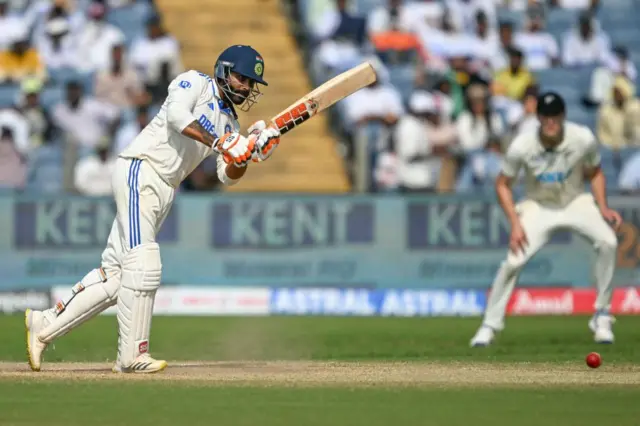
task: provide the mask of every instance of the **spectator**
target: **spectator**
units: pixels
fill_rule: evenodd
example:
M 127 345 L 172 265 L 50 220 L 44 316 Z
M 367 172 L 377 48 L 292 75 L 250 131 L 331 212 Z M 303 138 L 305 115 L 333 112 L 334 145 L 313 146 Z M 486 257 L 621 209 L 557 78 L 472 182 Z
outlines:
M 420 31 L 419 36 L 421 44 L 429 54 L 439 58 L 448 59 L 455 57 L 472 57 L 476 52 L 473 36 L 469 34 L 458 31 L 454 24 L 450 13 L 448 11 L 443 14 L 440 28 L 434 29 L 427 28 Z
M 133 67 L 125 60 L 124 49 L 124 45 L 119 44 L 112 47 L 111 54 L 110 68 L 101 71 L 97 74 L 95 82 L 95 95 L 98 100 L 108 103 L 123 109 L 145 104 L 149 101 L 148 96 L 144 90 L 144 86 L 137 73 Z
M 344 100 L 346 119 L 354 128 L 371 122 L 375 122 L 390 126 L 395 125 L 404 112 L 402 100 L 399 92 L 392 85 L 388 84 L 386 69 L 380 67 L 376 67 L 378 72 L 378 80 L 372 84 L 360 90 L 348 97 Z
M 35 77 L 43 79 L 46 78 L 46 69 L 37 51 L 31 47 L 27 37 L 23 36 L 12 44 L 11 50 L 0 52 L 0 82 L 9 83 L 18 83 L 26 77 Z
M 490 66 L 495 57 L 500 55 L 500 40 L 496 31 L 490 29 L 487 17 L 483 11 L 479 11 L 476 16 L 475 35 L 475 48 L 474 57 L 477 59 L 482 61 L 484 66 Z
M 471 32 L 475 25 L 476 14 L 481 11 L 485 13 L 488 19 L 489 25 L 491 28 L 495 28 L 496 24 L 496 9 L 494 0 L 446 0 L 445 3 L 452 16 L 453 22 L 455 27 L 464 32 Z
M 57 17 L 50 20 L 46 23 L 44 36 L 40 40 L 37 47 L 40 55 L 49 70 L 72 69 L 77 68 L 78 60 L 77 55 L 78 53 L 76 44 L 70 32 L 70 27 L 66 18 L 62 17 Z
M 330 8 L 318 21 L 316 26 L 312 28 L 316 41 L 320 42 L 332 38 L 336 33 L 340 34 L 345 33 L 349 35 L 359 45 L 364 42 L 366 35 L 366 22 L 363 18 L 351 13 L 347 8 L 348 4 L 348 0 L 335 0 L 336 8 Z
M 569 67 L 573 67 L 602 64 L 609 56 L 610 44 L 608 36 L 601 31 L 596 31 L 594 21 L 592 15 L 588 13 L 584 13 L 580 15 L 577 28 L 572 30 L 565 35 L 563 46 L 563 65 Z
M 41 105 L 40 98 L 40 94 L 43 85 L 41 81 L 37 79 L 32 78 L 24 80 L 21 86 L 21 93 L 18 108 L 28 123 L 29 133 L 29 140 L 30 150 L 40 146 L 54 137 L 54 127 L 50 116 L 47 110 Z
M 149 123 L 149 118 L 148 109 L 145 107 L 139 107 L 136 116 L 136 120 L 127 124 L 118 130 L 116 135 L 114 153 L 119 154 L 128 146 Z
M 536 111 L 537 105 L 537 99 L 539 92 L 537 85 L 531 85 L 526 90 L 523 98 L 520 104 L 517 104 L 507 111 L 507 121 L 510 127 L 511 133 L 514 137 L 521 133 L 535 130 L 538 126 L 538 120 Z
M 95 154 L 86 157 L 77 162 L 74 173 L 74 181 L 76 189 L 80 194 L 88 196 L 107 196 L 112 194 L 112 179 L 115 163 L 115 158 L 110 155 L 110 144 L 108 138 L 103 138 L 96 147 Z
M 584 100 L 584 104 L 589 107 L 597 106 L 606 101 L 611 100 L 612 89 L 615 78 L 619 75 L 624 77 L 631 81 L 635 81 L 637 77 L 637 70 L 634 64 L 630 59 L 628 50 L 622 46 L 618 46 L 613 49 L 613 53 L 608 56 L 604 66 L 596 68 L 591 77 L 590 93 Z
M 530 70 L 536 71 L 546 69 L 559 64 L 559 49 L 558 44 L 555 39 L 549 32 L 543 31 L 544 22 L 542 16 L 538 13 L 531 15 L 526 24 L 526 31 L 516 34 L 514 40 L 514 45 L 523 51 L 526 65 Z
M 411 9 L 401 0 L 388 0 L 386 6 L 381 5 L 374 9 L 369 15 L 367 21 L 367 30 L 370 35 L 389 31 L 394 29 L 405 32 L 411 32 L 415 30 L 415 22 L 414 18 L 411 14 Z
M 471 152 L 483 150 L 488 142 L 492 138 L 501 138 L 504 134 L 504 127 L 500 115 L 492 110 L 489 104 L 489 92 L 486 86 L 478 84 L 472 84 L 467 90 L 468 110 L 463 112 L 458 119 L 456 125 L 462 150 L 466 152 Z
M 441 123 L 441 114 L 431 95 L 425 92 L 417 92 L 412 95 L 409 104 L 409 114 L 402 117 L 395 130 L 395 150 L 397 155 L 398 181 L 401 192 L 435 192 L 438 187 L 438 181 L 443 158 L 449 155 L 449 149 L 458 141 L 455 127 L 451 124 Z
M 366 24 L 364 19 L 350 14 L 346 10 L 346 1 L 340 0 L 337 2 L 338 10 L 330 32 L 323 32 L 324 38 L 320 40 L 320 44 L 317 49 L 314 56 L 314 66 L 320 74 L 327 73 L 338 73 L 346 70 L 363 61 L 361 49 L 366 37 Z M 326 22 L 322 25 L 328 25 L 332 22 Z
M 27 28 L 25 20 L 21 17 L 14 14 L 10 13 L 9 8 L 10 4 L 10 0 L 0 0 L 0 51 L 5 50 L 10 48 L 16 40 L 26 38 L 24 37 L 25 29 Z
M 598 8 L 599 4 L 599 0 L 550 0 L 550 5 L 554 7 L 558 7 L 563 9 L 578 10 L 585 10 L 593 12 Z
M 629 194 L 640 194 L 640 150 L 631 156 L 631 158 L 627 159 L 623 166 L 619 176 L 618 185 L 619 189 L 624 193 Z
M 102 103 L 91 97 L 85 96 L 80 82 L 72 81 L 67 84 L 66 91 L 66 101 L 54 106 L 53 115 L 54 124 L 63 131 L 68 140 L 81 146 L 94 148 L 103 138 L 111 133 L 114 125 L 119 117 L 118 109 L 108 104 Z
M 61 19 L 66 22 L 71 34 L 76 34 L 79 29 L 84 25 L 85 18 L 83 13 L 77 6 L 75 0 L 34 0 L 25 13 L 24 16 L 29 28 L 33 28 L 33 38 L 34 44 L 39 45 L 42 40 L 46 35 L 48 21 Z
M 601 106 L 598 116 L 597 130 L 599 139 L 602 144 L 612 149 L 616 150 L 630 146 L 640 146 L 640 102 L 635 96 L 635 92 L 632 83 L 621 76 L 616 78 L 613 87 L 613 92 L 612 101 L 606 103 Z
M 466 192 L 481 188 L 487 190 L 493 191 L 494 187 L 495 181 L 501 170 L 503 157 L 503 152 L 501 140 L 497 138 L 490 138 L 485 148 L 482 152 L 474 153 L 471 157 L 460 178 L 457 183 L 456 190 L 459 192 Z
M 93 2 L 90 6 L 87 12 L 89 19 L 81 29 L 78 34 L 78 55 L 81 59 L 79 62 L 81 71 L 90 72 L 105 70 L 109 68 L 112 58 L 112 50 L 115 45 L 121 45 L 125 39 L 123 32 L 118 28 L 113 25 L 106 22 L 106 8 L 104 4 L 97 2 Z
M 426 27 L 434 29 L 438 27 L 443 15 L 445 12 L 445 8 L 442 2 L 438 0 L 423 0 L 416 2 L 410 2 L 405 5 L 408 14 L 413 18 L 414 22 L 413 27 L 415 31 L 419 31 L 421 27 Z
M 155 103 L 161 103 L 167 97 L 167 88 L 170 82 L 183 71 L 183 67 L 180 56 L 179 45 L 175 38 L 170 35 L 164 30 L 158 17 L 152 17 L 147 24 L 147 35 L 134 43 L 132 47 L 131 56 L 132 63 L 143 76 L 143 80 Z
M 0 128 L 7 129 L 10 133 L 13 147 L 23 156 L 27 156 L 32 148 L 29 139 L 29 124 L 26 118 L 15 108 L 5 108 L 0 110 Z
M 14 188 L 18 189 L 24 187 L 26 182 L 26 166 L 23 158 L 20 154 L 16 147 L 12 129 L 3 125 L 0 129 L 0 187 L 5 188 Z
M 494 72 L 501 70 L 507 67 L 509 63 L 508 50 L 514 43 L 513 28 L 513 24 L 509 22 L 500 22 L 499 31 L 498 35 L 499 39 L 499 45 L 496 54 L 491 58 L 490 63 L 491 67 Z
M 518 49 L 513 47 L 508 50 L 509 58 L 509 67 L 497 73 L 495 79 L 495 84 L 502 86 L 503 89 L 506 96 L 512 99 L 518 100 L 522 98 L 527 87 L 535 82 L 532 74 L 526 69 L 522 63 L 523 59 L 523 53 Z

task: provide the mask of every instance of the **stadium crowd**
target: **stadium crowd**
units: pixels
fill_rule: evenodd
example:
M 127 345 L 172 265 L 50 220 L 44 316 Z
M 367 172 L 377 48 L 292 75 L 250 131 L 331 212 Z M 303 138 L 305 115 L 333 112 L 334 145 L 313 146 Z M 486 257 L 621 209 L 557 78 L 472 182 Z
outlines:
M 115 158 L 149 121 L 164 100 L 169 82 L 183 70 L 179 45 L 176 39 L 166 32 L 152 1 L 116 0 L 0 0 L 0 187 L 31 191 L 66 192 L 98 196 L 111 194 L 111 175 Z M 206 174 L 208 165 L 204 164 L 185 184 L 185 189 L 210 189 L 217 185 Z
M 640 58 L 633 41 L 640 40 L 633 0 L 287 0 L 294 5 L 305 36 L 303 46 L 310 58 L 309 71 L 316 84 L 365 60 L 373 61 L 380 81 L 339 103 L 334 123 L 343 135 L 345 160 L 367 171 L 369 191 L 440 192 L 488 190 L 500 167 L 501 157 L 514 135 L 535 127 L 536 96 L 541 90 L 556 89 L 568 100 L 570 118 L 592 127 L 602 145 L 603 161 L 610 185 L 622 191 L 640 191 L 640 137 L 640 103 L 636 95 L 637 70 L 634 61 Z M 166 32 L 151 0 L 0 0 L 0 186 L 19 190 L 108 195 L 114 158 L 151 119 L 164 99 L 169 81 L 183 70 L 178 41 Z M 183 190 L 215 190 L 215 163 L 204 162 L 183 185 Z
M 493 181 L 500 169 L 501 159 L 511 140 L 519 133 L 536 127 L 536 99 L 541 90 L 556 90 L 567 100 L 570 119 L 592 127 L 602 145 L 603 163 L 611 188 L 627 192 L 640 191 L 640 154 L 633 148 L 640 147 L 640 103 L 636 95 L 637 70 L 632 59 L 640 59 L 632 41 L 640 39 L 632 0 L 414 0 L 337 0 L 325 8 L 310 0 L 298 3 L 306 46 L 311 56 L 310 73 L 318 83 L 365 60 L 373 61 L 379 75 L 379 83 L 355 94 L 341 103 L 337 120 L 346 138 L 345 155 L 356 167 L 367 167 L 370 171 L 366 188 L 371 191 L 437 192 L 491 190 Z

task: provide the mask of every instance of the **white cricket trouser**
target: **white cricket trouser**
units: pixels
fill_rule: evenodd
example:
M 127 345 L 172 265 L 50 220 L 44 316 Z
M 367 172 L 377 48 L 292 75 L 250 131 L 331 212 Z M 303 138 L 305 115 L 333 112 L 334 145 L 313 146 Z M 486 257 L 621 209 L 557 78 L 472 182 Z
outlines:
M 155 244 L 157 233 L 170 210 L 175 194 L 175 189 L 163 181 L 151 167 L 144 160 L 119 158 L 116 162 L 113 179 L 114 196 L 117 207 L 117 215 L 112 226 L 106 247 L 102 254 L 101 269 L 94 269 L 72 288 L 67 298 L 58 302 L 53 308 L 44 311 L 47 326 L 37 335 L 43 342 L 50 342 L 90 319 L 117 302 L 121 286 L 123 260 L 135 248 L 142 245 Z M 160 261 L 159 257 L 152 262 L 155 270 Z
M 504 329 L 504 319 L 506 307 L 516 284 L 521 270 L 535 253 L 547 243 L 554 232 L 563 229 L 575 231 L 587 238 L 593 244 L 597 257 L 594 269 L 595 281 L 598 293 L 594 308 L 598 311 L 607 312 L 610 308 L 612 293 L 611 283 L 615 267 L 617 243 L 617 238 L 613 230 L 601 215 L 592 195 L 586 193 L 577 197 L 564 208 L 547 208 L 532 200 L 526 200 L 518 204 L 516 208 L 528 242 L 524 252 L 514 253 L 510 251 L 505 261 L 501 264 L 491 288 L 483 324 L 497 330 Z
M 149 164 L 145 160 L 117 158 L 113 179 L 114 196 L 117 208 L 117 215 L 112 226 L 106 247 L 102 254 L 102 267 L 107 271 L 111 269 L 120 270 L 122 257 L 131 249 L 142 244 L 155 243 L 157 234 L 170 210 L 175 196 L 175 189 L 162 180 Z

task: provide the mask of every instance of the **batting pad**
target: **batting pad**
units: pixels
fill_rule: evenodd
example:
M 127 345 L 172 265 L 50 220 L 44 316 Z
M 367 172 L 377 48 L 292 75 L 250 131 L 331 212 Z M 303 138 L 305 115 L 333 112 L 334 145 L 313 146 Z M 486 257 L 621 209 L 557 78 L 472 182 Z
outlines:
M 72 287 L 70 296 L 57 302 L 53 310 L 55 316 L 51 322 L 37 335 L 42 342 L 48 343 L 56 338 L 64 335 L 73 329 L 116 303 L 116 298 L 120 282 L 119 275 L 108 277 L 103 268 L 91 270 L 80 282 Z
M 161 261 L 159 247 L 156 243 L 139 245 L 132 249 L 124 258 L 122 262 L 122 271 L 121 286 L 118 293 L 117 314 L 119 329 L 118 356 L 119 364 L 125 368 L 130 366 L 140 354 L 148 352 L 153 308 L 156 291 L 160 285 L 161 273 Z

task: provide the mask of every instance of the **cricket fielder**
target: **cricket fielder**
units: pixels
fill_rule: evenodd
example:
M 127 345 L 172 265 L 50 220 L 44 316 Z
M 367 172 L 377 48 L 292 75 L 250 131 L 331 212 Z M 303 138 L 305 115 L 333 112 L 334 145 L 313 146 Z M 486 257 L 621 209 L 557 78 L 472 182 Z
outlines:
M 72 288 L 68 297 L 46 311 L 27 310 L 25 316 L 29 365 L 33 371 L 40 371 L 43 352 L 51 342 L 113 305 L 117 305 L 117 317 L 119 332 L 117 360 L 112 371 L 126 373 L 151 373 L 163 370 L 167 365 L 166 361 L 153 359 L 149 354 L 149 340 L 155 294 L 160 285 L 162 264 L 156 236 L 172 205 L 176 190 L 184 179 L 209 155 L 217 154 L 217 175 L 224 184 L 233 185 L 243 176 L 249 162 L 260 162 L 268 159 L 279 143 L 280 132 L 261 121 L 249 127 L 250 137 L 241 136 L 234 105 L 246 111 L 257 102 L 260 92 L 258 84 L 267 85 L 263 78 L 264 60 L 251 46 L 235 45 L 225 50 L 216 61 L 214 78 L 192 70 L 178 76 L 169 86 L 168 96 L 157 115 L 118 158 L 113 177 L 113 185 L 117 212 L 99 268 L 92 270 Z
M 499 201 L 511 225 L 510 248 L 506 259 L 501 265 L 493 283 L 482 325 L 470 342 L 471 346 L 485 346 L 491 343 L 496 332 L 503 329 L 506 306 L 523 267 L 540 248 L 544 246 L 554 232 L 559 229 L 570 229 L 581 234 L 592 243 L 597 255 L 594 271 L 597 293 L 594 316 L 588 324 L 594 335 L 594 341 L 601 343 L 612 343 L 614 339 L 612 328 L 613 319 L 609 314 L 612 295 L 611 283 L 616 260 L 617 238 L 609 223 L 616 229 L 621 225 L 621 216 L 607 206 L 605 178 L 600 168 L 600 157 L 597 142 L 592 131 L 585 127 L 565 120 L 565 103 L 560 95 L 550 92 L 539 96 L 537 110 L 539 129 L 519 135 L 513 141 L 506 154 L 502 170 L 496 181 L 496 189 Z M 525 172 L 526 198 L 515 206 L 511 186 L 521 169 Z M 585 178 L 591 183 L 592 194 L 584 192 Z

